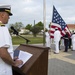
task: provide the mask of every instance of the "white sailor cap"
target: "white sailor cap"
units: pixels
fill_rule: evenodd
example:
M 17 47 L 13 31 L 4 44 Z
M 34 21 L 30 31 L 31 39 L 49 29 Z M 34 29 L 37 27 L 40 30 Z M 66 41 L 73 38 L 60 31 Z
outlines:
M 10 16 L 14 15 L 11 13 L 11 6 L 9 5 L 0 5 L 0 12 L 7 12 L 9 15 Z

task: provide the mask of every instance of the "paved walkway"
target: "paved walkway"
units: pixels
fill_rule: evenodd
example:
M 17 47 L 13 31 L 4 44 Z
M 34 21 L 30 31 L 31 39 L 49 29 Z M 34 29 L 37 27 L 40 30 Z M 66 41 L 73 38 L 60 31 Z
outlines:
M 68 52 L 62 52 L 64 51 L 64 47 L 62 45 L 62 49 L 61 49 L 59 54 L 55 54 L 53 53 L 54 51 L 54 47 L 51 47 L 53 48 L 49 51 L 49 55 L 48 68 L 48 75 L 75 75 L 75 51 L 71 51 L 71 50 L 70 48 Z
M 71 51 L 71 49 L 68 50 L 68 52 L 63 52 L 64 50 L 64 46 L 61 46 L 61 49 L 59 54 L 54 54 L 54 49 L 55 51 L 54 44 L 51 45 L 51 50 L 49 50 L 49 55 L 48 60 L 49 58 L 48 63 L 48 75 L 75 75 L 75 51 Z M 41 46 L 40 44 L 39 46 Z

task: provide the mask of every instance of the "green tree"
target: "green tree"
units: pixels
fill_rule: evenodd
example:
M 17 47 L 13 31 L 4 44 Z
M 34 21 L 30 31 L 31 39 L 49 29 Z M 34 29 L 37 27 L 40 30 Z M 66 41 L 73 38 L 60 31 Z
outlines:
M 36 37 L 39 32 L 41 32 L 42 29 L 43 31 L 44 26 L 42 22 L 41 21 L 39 22 L 32 27 L 31 27 L 30 31 L 32 32 L 34 37 Z
M 30 31 L 32 32 L 34 37 L 38 36 L 37 35 L 40 31 L 40 27 L 38 26 L 35 26 L 31 27 Z
M 30 30 L 32 26 L 31 24 L 27 24 L 25 28 L 26 29 Z
M 36 24 L 34 25 L 39 26 L 40 30 L 43 30 L 44 26 L 44 25 L 41 21 Z
M 19 32 L 22 27 L 23 29 L 24 24 L 23 26 L 22 22 L 17 22 L 14 24 L 10 24 L 9 26 L 9 30 L 11 34 L 13 32 L 10 27 L 12 26 Z

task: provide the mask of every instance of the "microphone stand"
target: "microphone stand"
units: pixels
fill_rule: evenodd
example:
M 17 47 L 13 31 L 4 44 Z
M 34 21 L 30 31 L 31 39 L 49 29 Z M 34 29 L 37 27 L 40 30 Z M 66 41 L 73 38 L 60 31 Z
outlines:
M 11 27 L 12 31 L 13 29 L 13 34 L 15 34 L 20 37 L 26 40 L 26 44 L 29 44 L 27 43 L 31 41 L 29 40 L 24 37 L 20 35 L 19 34 L 16 29 L 12 26 Z
M 30 43 L 30 40 L 20 35 L 16 35 L 26 40 L 26 43 L 27 45 L 29 41 Z

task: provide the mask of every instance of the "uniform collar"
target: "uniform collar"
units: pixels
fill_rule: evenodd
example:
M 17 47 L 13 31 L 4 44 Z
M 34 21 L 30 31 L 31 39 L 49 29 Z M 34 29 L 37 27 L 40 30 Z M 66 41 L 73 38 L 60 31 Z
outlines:
M 5 26 L 2 22 L 1 20 L 0 22 L 0 26 Z

